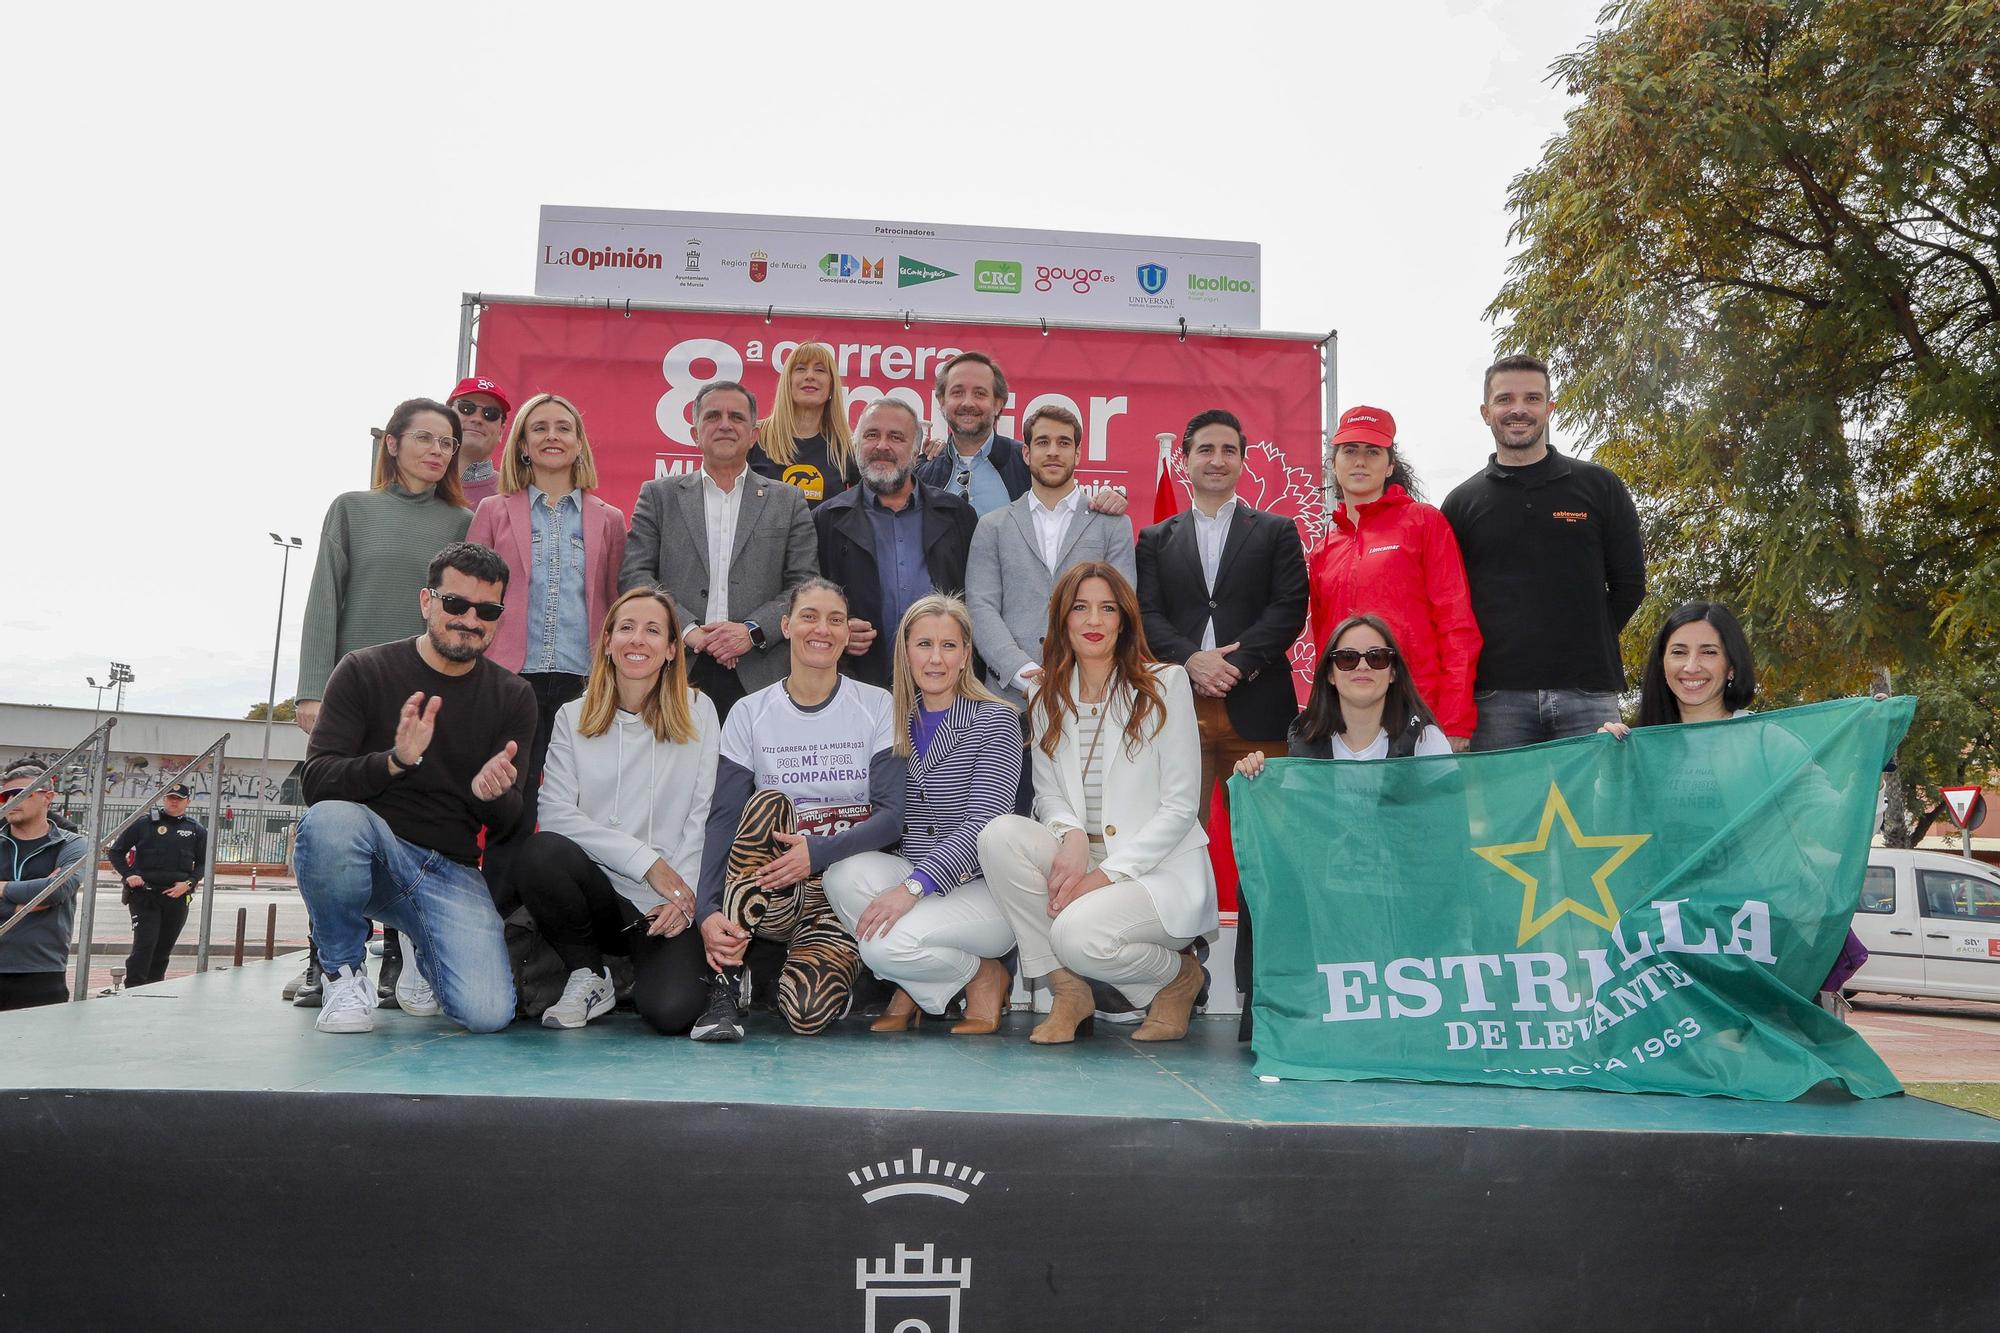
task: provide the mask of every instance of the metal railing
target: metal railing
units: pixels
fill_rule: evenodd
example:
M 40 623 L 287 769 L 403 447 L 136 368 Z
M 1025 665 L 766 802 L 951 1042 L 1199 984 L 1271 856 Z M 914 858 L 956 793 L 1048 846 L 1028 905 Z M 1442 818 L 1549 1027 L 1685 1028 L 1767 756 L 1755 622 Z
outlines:
M 92 748 L 90 805 L 86 825 L 86 855 L 49 881 L 42 891 L 0 925 L 0 938 L 75 876 L 88 872 L 88 892 L 79 893 L 75 949 L 78 959 L 71 997 L 78 1002 L 88 998 L 97 883 L 97 865 L 108 847 L 149 812 L 151 803 L 140 806 L 107 834 L 102 832 L 104 813 L 104 775 L 107 768 L 109 731 L 117 724 L 113 716 L 55 762 L 23 792 L 0 809 L 0 818 L 19 801 L 53 782 L 56 775 L 87 747 Z M 209 812 L 211 830 L 220 822 L 224 750 L 230 734 L 226 732 L 201 752 L 159 782 L 162 793 L 212 757 Z M 196 972 L 207 971 L 211 938 L 217 838 L 208 838 L 202 877 L 203 891 L 197 947 Z

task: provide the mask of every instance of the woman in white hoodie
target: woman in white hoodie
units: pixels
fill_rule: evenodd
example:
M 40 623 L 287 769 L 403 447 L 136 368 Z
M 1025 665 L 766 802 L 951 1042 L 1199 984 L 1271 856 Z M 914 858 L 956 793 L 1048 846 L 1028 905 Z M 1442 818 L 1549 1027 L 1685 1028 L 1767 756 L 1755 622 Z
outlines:
M 666 594 L 645 586 L 628 592 L 611 605 L 601 628 L 583 697 L 563 705 L 557 714 L 540 792 L 540 829 L 522 846 L 513 879 L 539 930 L 572 971 L 562 997 L 541 1019 L 547 1027 L 576 1028 L 614 1008 L 615 996 L 603 955 L 629 953 L 635 965 L 634 1003 L 644 1020 L 664 1034 L 685 1035 L 706 1002 L 706 970 L 700 933 L 691 929 L 704 832 L 715 782 L 720 726 L 713 702 L 688 685 L 677 616 Z

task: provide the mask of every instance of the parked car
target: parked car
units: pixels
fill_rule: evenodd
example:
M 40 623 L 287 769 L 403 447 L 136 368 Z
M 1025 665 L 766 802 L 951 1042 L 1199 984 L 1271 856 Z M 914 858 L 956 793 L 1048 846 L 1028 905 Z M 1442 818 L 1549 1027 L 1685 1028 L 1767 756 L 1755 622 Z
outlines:
M 1853 930 L 1870 952 L 1870 960 L 1847 984 L 1846 990 L 2000 1001 L 2000 869 L 1955 855 L 1908 849 L 1876 848 L 1872 850 Z

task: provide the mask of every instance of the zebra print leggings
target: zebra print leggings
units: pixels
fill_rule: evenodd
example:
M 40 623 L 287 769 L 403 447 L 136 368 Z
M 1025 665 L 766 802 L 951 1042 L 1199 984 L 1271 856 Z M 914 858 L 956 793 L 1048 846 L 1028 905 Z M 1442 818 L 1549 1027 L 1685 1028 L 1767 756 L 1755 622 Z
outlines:
M 860 964 L 857 946 L 829 906 L 819 874 L 782 889 L 766 890 L 755 881 L 754 873 L 786 850 L 773 834 L 796 830 L 796 812 L 788 797 L 777 791 L 759 790 L 747 801 L 728 855 L 722 910 L 731 921 L 756 935 L 789 945 L 778 985 L 778 1009 L 794 1032 L 809 1035 L 822 1031 L 846 1012 Z

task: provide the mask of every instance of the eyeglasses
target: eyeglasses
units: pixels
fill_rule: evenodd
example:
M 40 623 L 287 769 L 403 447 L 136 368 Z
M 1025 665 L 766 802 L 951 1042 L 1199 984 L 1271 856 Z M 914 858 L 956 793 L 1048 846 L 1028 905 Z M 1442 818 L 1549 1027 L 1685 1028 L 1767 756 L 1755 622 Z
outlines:
M 0 790 L 0 803 L 11 801 L 23 794 L 29 789 L 25 786 Z
M 1364 660 L 1371 669 L 1380 670 L 1390 667 L 1397 659 L 1395 650 L 1385 647 L 1378 647 L 1365 650 L 1337 649 L 1327 655 L 1335 669 L 1345 672 L 1351 672 L 1357 669 Z
M 490 623 L 498 620 L 504 612 L 504 602 L 476 602 L 460 595 L 447 593 L 431 587 L 431 595 L 438 599 L 447 615 L 458 616 L 469 610 L 475 611 L 481 621 Z
M 459 442 L 449 437 L 440 436 L 428 431 L 414 431 L 405 433 L 401 438 L 421 451 L 440 450 L 447 453 L 456 453 L 460 447 Z
M 962 469 L 957 473 L 953 483 L 957 493 L 960 497 L 969 498 L 970 486 L 970 469 Z
M 460 400 L 453 405 L 460 415 L 469 421 L 476 416 L 480 416 L 490 423 L 495 423 L 501 420 L 505 414 L 504 409 L 496 406 L 479 404 L 468 400 Z

